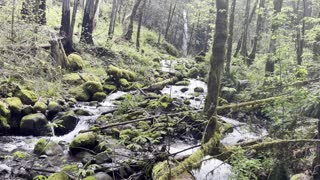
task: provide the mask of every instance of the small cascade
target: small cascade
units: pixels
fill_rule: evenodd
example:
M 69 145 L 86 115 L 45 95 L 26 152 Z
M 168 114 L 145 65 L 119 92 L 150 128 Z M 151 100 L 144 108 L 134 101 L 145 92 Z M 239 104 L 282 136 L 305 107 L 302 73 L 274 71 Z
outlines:
M 50 126 L 51 132 L 53 137 L 55 137 L 54 124 L 53 123 L 49 121 L 48 124 L 49 128 Z
M 189 38 L 188 31 L 188 24 L 187 11 L 185 10 L 183 10 L 184 27 L 183 32 L 183 40 L 182 47 L 183 55 L 185 58 L 188 54 L 188 42 Z

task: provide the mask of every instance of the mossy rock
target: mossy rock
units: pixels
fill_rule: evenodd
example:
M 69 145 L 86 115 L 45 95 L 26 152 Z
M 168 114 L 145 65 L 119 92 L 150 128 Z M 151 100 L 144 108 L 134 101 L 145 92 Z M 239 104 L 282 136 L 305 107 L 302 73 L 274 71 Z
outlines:
M 84 73 L 68 73 L 70 74 L 65 74 L 62 79 L 63 83 L 64 83 L 72 85 L 80 85 L 87 81 L 93 81 L 100 82 L 100 79 L 96 76 L 92 74 Z
M 108 93 L 110 93 L 117 90 L 117 87 L 114 85 L 110 84 L 106 84 L 104 85 L 103 86 L 103 90 Z
M 8 105 L 10 110 L 15 113 L 20 113 L 22 109 L 23 104 L 22 104 L 21 100 L 17 97 L 9 97 L 11 98 L 6 98 L 6 100 L 5 100 Z
M 55 116 L 56 114 L 62 111 L 62 106 L 57 102 L 53 101 L 49 101 L 48 106 L 48 115 L 51 117 Z
M 198 68 L 194 67 L 192 68 L 188 71 L 188 75 L 186 75 L 190 78 L 197 78 L 199 76 L 199 72 Z
M 123 87 L 128 87 L 130 85 L 128 81 L 126 80 L 128 79 L 122 78 L 119 80 L 119 84 Z
M 20 98 L 20 100 L 24 103 L 22 104 L 33 105 L 37 102 L 38 98 L 36 94 L 37 93 L 32 92 L 34 91 L 26 90 L 20 90 L 17 94 L 16 96 Z
M 28 154 L 24 152 L 18 151 L 17 151 L 13 153 L 13 156 L 18 159 L 24 159 L 28 157 Z
M 0 116 L 0 132 L 1 130 L 0 134 L 4 131 L 8 130 L 9 128 L 10 130 L 10 124 L 9 126 L 7 117 Z
M 135 81 L 136 79 L 136 74 L 134 72 L 124 69 L 119 68 L 112 65 L 109 66 L 107 71 L 110 76 L 115 79 L 119 79 L 124 78 L 130 81 Z
M 83 150 L 80 149 L 83 148 L 84 148 L 92 150 L 93 149 L 98 145 L 97 135 L 95 133 L 89 132 L 87 133 L 82 133 L 77 135 L 72 141 L 69 147 L 71 153 L 75 154 Z
M 90 94 L 83 89 L 82 86 L 79 86 L 75 88 L 71 90 L 70 89 L 70 93 L 74 95 L 76 100 L 79 101 L 89 101 L 90 99 Z
M 75 71 L 82 70 L 84 65 L 83 61 L 81 56 L 76 54 L 70 54 L 68 57 L 68 69 L 73 70 L 71 71 Z
M 98 92 L 94 94 L 92 98 L 93 101 L 97 101 L 101 102 L 106 99 L 107 95 L 103 92 Z
M 10 113 L 10 111 L 7 107 L 7 105 L 0 101 L 0 116 L 2 116 L 7 117 Z
M 90 116 L 93 114 L 88 111 L 83 109 L 77 109 L 76 111 L 75 109 L 75 114 L 79 116 Z
M 190 85 L 190 81 L 186 80 L 182 80 L 184 81 L 179 81 L 176 83 L 175 84 L 175 85 L 180 86 L 186 86 Z
M 188 87 L 184 87 L 179 90 L 183 93 L 188 91 L 190 89 Z
M 68 175 L 66 173 L 60 172 L 56 172 L 58 173 L 55 173 L 50 176 L 49 176 L 47 180 L 69 180 L 70 179 Z
M 101 92 L 103 91 L 103 87 L 101 83 L 99 82 L 93 81 L 89 81 L 85 83 L 82 86 L 83 90 L 89 94 L 91 96 L 97 92 Z
M 44 102 L 38 101 L 38 103 L 37 101 L 33 107 L 33 111 L 35 112 L 38 112 L 45 113 L 48 107 L 47 106 Z
M 179 51 L 172 45 L 165 41 L 162 43 L 162 47 L 166 50 L 167 53 L 175 57 L 178 57 L 179 55 Z
M 66 134 L 70 132 L 75 128 L 79 121 L 79 119 L 76 115 L 74 111 L 67 111 L 69 112 L 65 112 L 61 117 L 59 117 L 53 121 L 55 123 L 60 125 L 55 127 L 54 126 L 54 130 L 56 134 L 57 135 L 62 135 Z
M 16 93 L 16 92 L 20 90 L 20 87 L 16 84 L 12 82 L 8 81 L 4 81 L 0 83 L 0 97 L 9 97 Z
M 43 136 L 48 134 L 48 128 L 47 126 L 48 122 L 46 116 L 41 113 L 35 113 L 37 114 L 32 114 L 24 116 L 21 121 L 20 124 L 20 133 L 24 135 L 28 135 Z
M 38 155 L 57 155 L 62 153 L 63 151 L 62 147 L 57 143 L 44 138 L 42 138 L 38 140 L 34 148 L 33 152 Z
M 93 176 L 89 176 L 83 179 L 84 180 L 98 180 Z
M 205 92 L 204 91 L 204 88 L 202 87 L 196 87 L 195 89 L 194 87 L 194 92 L 201 93 Z

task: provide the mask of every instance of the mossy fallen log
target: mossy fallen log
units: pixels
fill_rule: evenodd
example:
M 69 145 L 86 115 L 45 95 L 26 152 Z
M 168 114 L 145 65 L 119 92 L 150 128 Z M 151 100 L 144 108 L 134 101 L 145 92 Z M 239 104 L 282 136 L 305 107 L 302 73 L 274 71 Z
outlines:
M 304 143 L 320 143 L 320 139 L 288 139 L 284 140 L 275 140 L 268 142 L 264 142 L 248 146 L 243 146 L 244 149 L 250 149 L 258 151 L 258 150 L 260 151 L 268 149 L 275 148 L 279 149 L 279 148 L 283 147 L 287 148 L 287 145 L 293 144 Z
M 173 84 L 178 81 L 178 78 L 176 77 L 172 77 L 174 78 L 167 79 L 163 81 L 158 82 L 146 87 L 142 88 L 142 90 L 149 91 L 162 90 L 165 86 L 169 84 Z

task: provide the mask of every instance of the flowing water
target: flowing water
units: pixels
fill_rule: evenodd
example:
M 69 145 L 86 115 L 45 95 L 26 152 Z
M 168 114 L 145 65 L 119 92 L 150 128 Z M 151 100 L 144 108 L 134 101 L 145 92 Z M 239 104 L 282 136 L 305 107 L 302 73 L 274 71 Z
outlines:
M 183 36 L 183 40 L 182 49 L 183 55 L 185 58 L 188 54 L 188 43 L 189 39 L 188 30 L 188 25 L 187 10 L 183 10 L 183 17 L 184 23 Z

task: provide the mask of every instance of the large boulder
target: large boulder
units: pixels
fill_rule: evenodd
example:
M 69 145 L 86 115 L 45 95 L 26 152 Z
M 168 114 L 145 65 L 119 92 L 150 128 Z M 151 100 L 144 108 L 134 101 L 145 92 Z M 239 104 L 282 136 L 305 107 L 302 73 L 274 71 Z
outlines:
M 107 71 L 110 76 L 114 79 L 117 79 L 118 80 L 122 78 L 126 79 L 130 81 L 134 81 L 136 79 L 136 75 L 135 73 L 128 70 L 119 68 L 112 65 L 109 66 Z
M 38 98 L 36 94 L 32 91 L 28 90 L 21 90 L 15 95 L 20 98 L 24 105 L 25 104 L 30 105 L 34 105 L 36 102 Z
M 102 92 L 103 91 L 103 87 L 101 83 L 100 82 L 92 81 L 88 81 L 82 85 L 83 89 L 92 96 L 94 94 L 98 92 Z
M 44 138 L 40 138 L 42 139 L 39 139 L 34 148 L 34 153 L 38 155 L 44 155 L 53 156 L 58 155 L 63 153 L 63 150 L 61 146 L 57 143 L 46 139 Z
M 48 122 L 46 116 L 41 113 L 35 113 L 37 114 L 32 114 L 24 116 L 21 121 L 20 124 L 20 133 L 24 135 L 28 135 L 43 136 L 48 134 L 48 128 L 47 126 Z
M 95 93 L 92 97 L 92 100 L 95 101 L 103 102 L 101 101 L 105 100 L 107 95 L 103 92 L 99 92 Z
M 8 105 L 10 110 L 15 113 L 20 113 L 22 109 L 23 104 L 22 104 L 21 100 L 17 97 L 12 97 L 8 98 L 5 100 Z
M 61 135 L 66 134 L 72 131 L 76 126 L 79 121 L 79 119 L 76 115 L 74 111 L 70 111 L 65 113 L 60 117 L 56 118 L 53 122 L 59 124 L 59 126 L 54 127 L 55 134 L 57 135 Z
M 62 106 L 58 103 L 54 101 L 50 101 L 48 105 L 48 115 L 51 117 L 62 111 Z
M 47 109 L 47 105 L 43 102 L 39 101 L 38 102 L 37 101 L 33 107 L 33 111 L 37 113 L 38 112 L 45 113 Z
M 86 132 L 88 133 L 82 133 L 76 136 L 72 141 L 69 147 L 69 149 L 72 154 L 77 154 L 75 153 L 81 152 L 81 148 L 90 149 L 92 150 L 93 149 L 98 145 L 98 141 L 97 136 L 96 134 L 91 132 Z
M 82 57 L 76 54 L 70 54 L 68 57 L 68 69 L 73 70 L 71 71 L 75 71 L 82 70 L 84 65 L 82 58 Z

